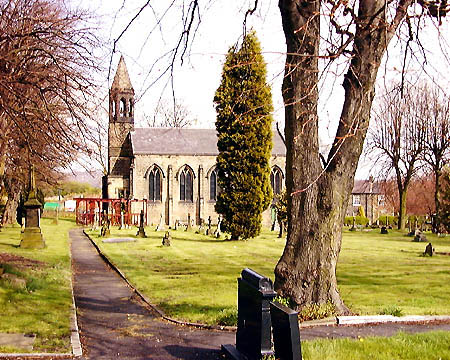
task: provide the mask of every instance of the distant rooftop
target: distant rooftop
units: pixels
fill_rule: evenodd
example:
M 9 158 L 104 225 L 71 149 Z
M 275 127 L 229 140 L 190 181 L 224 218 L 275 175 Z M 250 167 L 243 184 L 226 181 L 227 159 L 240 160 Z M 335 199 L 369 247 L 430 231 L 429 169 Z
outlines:
M 165 155 L 207 155 L 218 156 L 217 141 L 217 133 L 215 129 L 197 129 L 175 128 L 136 128 L 134 132 L 130 132 L 134 155 L 148 155 L 152 154 Z M 286 152 L 285 146 L 281 138 L 277 132 L 273 132 L 273 144 L 272 155 L 285 156 Z
M 352 194 L 367 194 L 371 193 L 376 194 L 380 194 L 382 193 L 380 183 L 375 181 L 365 180 L 355 180 L 352 192 Z

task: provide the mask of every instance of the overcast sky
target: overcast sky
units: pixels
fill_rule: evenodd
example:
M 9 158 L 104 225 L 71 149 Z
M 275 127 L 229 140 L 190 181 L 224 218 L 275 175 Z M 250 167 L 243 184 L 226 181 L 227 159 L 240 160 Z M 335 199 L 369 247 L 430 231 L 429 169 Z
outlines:
M 197 120 L 195 126 L 201 128 L 214 128 L 215 114 L 213 103 L 214 93 L 220 82 L 222 67 L 228 49 L 241 38 L 243 31 L 243 21 L 246 10 L 252 7 L 254 1 L 230 0 L 212 0 L 210 6 L 201 9 L 201 23 L 188 54 L 185 58 L 183 65 L 177 60 L 174 76 L 175 97 L 182 101 Z M 172 89 L 167 76 L 158 79 L 166 68 L 169 57 L 160 57 L 175 45 L 181 30 L 180 7 L 175 7 L 167 10 L 172 0 L 150 1 L 154 8 L 146 8 L 133 23 L 117 43 L 116 52 L 112 58 L 112 66 L 109 84 L 111 84 L 120 55 L 124 56 L 135 91 L 137 101 L 135 115 L 137 126 L 145 126 L 144 115 L 151 116 L 159 98 L 171 99 Z M 273 0 L 262 0 L 256 13 L 248 18 L 247 28 L 254 28 L 262 44 L 263 54 L 267 63 L 268 80 L 272 87 L 275 120 L 282 124 L 284 117 L 281 88 L 285 56 L 285 43 L 277 1 Z M 86 0 L 83 6 L 88 7 L 99 15 L 98 22 L 99 32 L 105 40 L 105 82 L 107 77 L 113 42 L 139 10 L 144 1 L 118 0 Z M 427 73 L 422 69 L 424 60 L 418 49 L 414 48 L 419 60 L 410 60 L 409 73 L 412 78 L 432 78 L 442 86 L 448 86 L 450 78 L 448 55 L 448 45 L 443 37 L 437 42 L 436 29 L 430 25 L 422 36 L 422 44 L 426 47 Z M 321 143 L 325 146 L 330 144 L 336 128 L 343 100 L 342 75 L 345 69 L 337 64 L 328 75 L 322 85 L 321 101 L 319 105 Z M 401 47 L 399 43 L 392 42 L 389 51 L 389 61 L 380 69 L 378 87 L 398 76 L 401 68 Z M 448 20 L 439 30 L 448 38 L 450 34 Z M 367 169 L 363 170 L 356 175 L 364 178 L 367 174 Z M 441 54 L 440 47 L 444 47 L 445 56 Z M 161 19 L 164 14 L 164 18 L 159 24 L 156 19 Z

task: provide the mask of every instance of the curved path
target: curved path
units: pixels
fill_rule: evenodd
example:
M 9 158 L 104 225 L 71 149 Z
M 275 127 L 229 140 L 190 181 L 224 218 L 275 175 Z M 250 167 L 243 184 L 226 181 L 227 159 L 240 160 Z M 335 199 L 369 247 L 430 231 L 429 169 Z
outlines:
M 133 292 L 118 275 L 107 266 L 100 257 L 88 238 L 84 235 L 80 229 L 74 229 L 69 232 L 72 240 L 72 254 L 74 281 L 74 293 L 78 316 L 78 320 L 84 359 L 162 359 L 166 360 L 175 359 L 220 359 L 220 345 L 224 343 L 234 343 L 234 333 L 194 329 L 178 326 L 165 322 L 153 315 L 133 296 Z
M 72 258 L 74 285 L 74 293 L 84 359 L 153 359 L 157 360 L 186 359 L 221 359 L 219 350 L 221 344 L 235 344 L 235 333 L 207 330 L 202 330 L 179 326 L 164 321 L 146 307 L 120 277 L 105 264 L 88 238 L 83 234 L 81 229 L 71 229 L 70 234 L 72 242 Z M 369 336 L 391 336 L 399 331 L 412 332 L 421 332 L 435 330 L 450 330 L 450 324 L 441 323 L 437 324 L 392 324 L 385 324 L 350 326 L 321 326 L 300 329 L 302 341 L 317 338 L 333 338 L 348 337 L 353 338 Z

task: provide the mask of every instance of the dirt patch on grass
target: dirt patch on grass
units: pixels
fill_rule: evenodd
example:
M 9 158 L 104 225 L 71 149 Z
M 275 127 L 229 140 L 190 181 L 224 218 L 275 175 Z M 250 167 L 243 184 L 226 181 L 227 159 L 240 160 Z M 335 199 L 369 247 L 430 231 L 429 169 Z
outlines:
M 12 254 L 6 253 L 0 253 L 0 266 L 3 264 L 7 264 L 15 267 L 19 269 L 24 269 L 29 268 L 33 269 L 46 267 L 44 266 L 48 265 L 44 262 L 36 260 L 30 259 L 20 256 Z

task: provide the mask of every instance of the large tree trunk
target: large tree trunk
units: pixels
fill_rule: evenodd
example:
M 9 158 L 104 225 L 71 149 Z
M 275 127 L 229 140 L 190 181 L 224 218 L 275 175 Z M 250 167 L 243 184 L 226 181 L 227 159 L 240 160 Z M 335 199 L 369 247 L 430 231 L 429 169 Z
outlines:
M 407 187 L 399 187 L 398 192 L 399 190 L 399 215 L 398 224 L 397 226 L 399 230 L 405 230 L 406 226 L 407 212 L 406 204 L 407 206 Z
M 288 195 L 288 229 L 287 242 L 282 256 L 275 269 L 275 287 L 280 295 L 290 298 L 299 307 L 309 303 L 333 303 L 340 314 L 350 313 L 339 295 L 336 277 L 336 266 L 341 246 L 343 221 L 353 185 L 354 176 L 368 126 L 371 106 L 374 95 L 374 85 L 378 68 L 385 49 L 391 37 L 391 29 L 387 31 L 383 12 L 384 0 L 360 1 L 358 17 L 360 21 L 357 27 L 354 43 L 354 55 L 344 81 L 345 99 L 335 140 L 327 161 L 327 167 L 323 169 L 319 160 L 317 103 L 318 97 L 318 58 L 320 1 L 304 1 L 280 0 L 279 3 L 287 45 L 287 54 L 283 93 L 285 108 L 285 133 L 287 153 L 286 166 L 286 186 Z
M 438 159 L 434 170 L 435 180 L 434 203 L 435 201 L 435 219 L 432 223 L 433 229 L 432 229 L 434 233 L 439 233 L 441 230 L 441 219 L 442 213 L 441 215 L 442 209 L 441 211 L 440 196 L 440 178 L 442 174 L 442 172 L 440 169 L 440 162 Z

